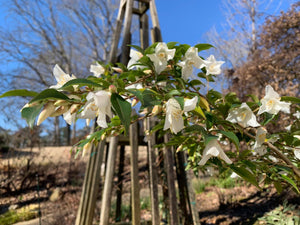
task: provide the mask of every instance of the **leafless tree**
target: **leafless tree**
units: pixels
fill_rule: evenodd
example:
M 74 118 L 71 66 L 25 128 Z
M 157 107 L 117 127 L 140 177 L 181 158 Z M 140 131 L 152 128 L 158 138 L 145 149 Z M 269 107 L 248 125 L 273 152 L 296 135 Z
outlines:
M 241 98 L 245 98 L 247 93 L 253 93 L 261 97 L 264 95 L 264 87 L 268 84 L 272 85 L 274 89 L 282 95 L 286 95 L 300 97 L 300 31 L 300 1 L 292 6 L 290 10 L 285 13 L 283 11 L 280 16 L 269 17 L 262 26 L 257 34 L 256 49 L 248 57 L 247 62 L 236 68 L 232 76 L 229 76 L 230 85 L 230 89 L 236 92 Z
M 106 61 L 111 43 L 111 37 L 114 31 L 114 27 L 116 15 L 116 10 L 118 7 L 118 0 L 112 0 L 108 1 L 104 0 L 83 1 L 77 0 L 34 0 L 30 1 L 22 0 L 0 0 L 0 2 L 7 12 L 6 18 L 4 26 L 0 27 L 0 58 L 4 67 L 0 68 L 1 82 L 1 86 L 7 87 L 6 90 L 25 88 L 31 90 L 39 91 L 56 83 L 52 74 L 52 70 L 55 64 L 59 64 L 65 72 L 77 76 L 89 76 L 88 67 L 94 60 Z M 60 121 L 56 119 L 56 127 Z M 56 139 L 58 141 L 59 134 L 57 132 Z

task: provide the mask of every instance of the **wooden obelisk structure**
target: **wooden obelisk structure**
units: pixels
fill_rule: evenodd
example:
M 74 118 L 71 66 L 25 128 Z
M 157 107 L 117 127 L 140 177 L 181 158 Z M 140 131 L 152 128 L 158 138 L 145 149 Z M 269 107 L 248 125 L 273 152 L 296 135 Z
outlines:
M 76 220 L 76 225 L 92 225 L 95 209 L 97 196 L 99 192 L 99 187 L 103 187 L 100 214 L 100 225 L 108 225 L 111 205 L 114 173 L 118 146 L 120 146 L 120 158 L 119 173 L 122 174 L 122 157 L 124 157 L 124 145 L 118 136 L 113 136 L 106 140 L 101 141 L 98 145 L 91 148 L 91 155 L 88 162 L 83 186 L 81 198 Z M 143 49 L 149 47 L 149 24 L 148 15 L 150 15 L 152 23 L 151 38 L 153 43 L 162 41 L 161 33 L 155 4 L 155 0 L 121 0 L 109 58 L 109 62 L 116 63 L 121 35 L 122 33 L 122 43 L 120 47 L 121 53 L 121 63 L 126 65 L 129 59 L 129 53 L 130 49 L 128 45 L 131 43 L 131 27 L 133 15 L 138 15 L 140 31 L 140 44 Z M 129 135 L 131 175 L 131 203 L 132 225 L 140 225 L 140 205 L 138 171 L 138 146 L 139 148 L 138 126 L 137 122 L 132 124 L 131 123 Z M 149 171 L 152 218 L 152 225 L 160 225 L 158 186 L 159 181 L 158 176 L 157 156 L 155 147 L 156 141 L 155 134 L 148 136 L 147 147 L 149 159 Z M 167 179 L 166 183 L 168 194 L 166 201 L 168 202 L 169 220 L 171 225 L 175 225 L 179 224 L 178 205 L 176 195 L 175 185 L 174 156 L 173 148 L 166 147 L 164 150 L 164 168 L 167 175 Z M 188 203 L 181 203 L 187 212 L 189 207 L 190 214 L 186 213 L 186 217 L 192 217 L 192 223 L 186 221 L 185 224 L 198 224 L 196 212 L 192 209 L 191 198 L 190 194 L 185 198 Z M 101 169 L 106 145 L 108 154 L 106 164 L 105 178 L 102 183 L 100 179 Z M 155 125 L 152 119 L 147 118 L 145 122 L 145 129 L 149 130 Z M 186 180 L 180 192 L 188 193 L 187 182 Z M 177 178 L 186 173 L 181 168 L 181 172 L 177 173 Z M 117 204 L 117 215 L 120 211 Z M 117 202 L 121 194 L 120 192 L 117 197 Z M 165 142 L 169 138 L 165 136 Z

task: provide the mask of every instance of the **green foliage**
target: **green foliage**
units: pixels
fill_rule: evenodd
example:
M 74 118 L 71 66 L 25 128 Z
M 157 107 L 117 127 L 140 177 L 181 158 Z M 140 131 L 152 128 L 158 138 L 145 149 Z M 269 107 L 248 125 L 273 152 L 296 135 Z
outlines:
M 300 223 L 300 213 L 297 205 L 288 204 L 288 203 L 289 202 L 285 201 L 282 203 L 284 204 L 279 206 L 273 210 L 257 220 L 260 221 L 254 224 L 258 224 L 279 225 L 299 225 Z
M 43 106 L 44 105 L 37 105 L 29 107 L 24 107 L 21 111 L 22 118 L 24 118 L 27 122 L 29 127 L 32 128 L 34 125 L 36 117 L 38 116 Z
M 23 210 L 22 211 L 18 210 L 10 210 L 5 213 L 1 215 L 0 216 L 0 224 L 3 225 L 9 225 L 14 224 L 18 222 L 30 220 L 36 218 L 38 215 L 37 211 Z
M 1 95 L 0 94 L 0 98 L 14 96 L 18 96 L 31 97 L 35 97 L 38 93 L 33 91 L 29 91 L 25 89 L 20 89 L 16 90 L 11 90 L 6 92 Z
M 200 179 L 195 179 L 193 180 L 192 181 L 192 186 L 196 194 L 202 194 L 200 193 L 204 192 L 205 188 L 207 185 L 208 184 Z

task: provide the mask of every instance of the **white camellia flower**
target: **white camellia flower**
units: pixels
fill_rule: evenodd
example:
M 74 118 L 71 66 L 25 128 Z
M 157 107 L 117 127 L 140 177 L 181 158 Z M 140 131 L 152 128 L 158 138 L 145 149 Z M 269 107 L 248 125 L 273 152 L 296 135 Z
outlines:
M 264 155 L 267 151 L 266 150 L 266 146 L 263 145 L 264 141 L 265 143 L 267 131 L 265 128 L 261 127 L 260 126 L 257 130 L 256 136 L 255 139 L 255 143 L 253 147 L 254 151 L 260 155 Z
M 158 74 L 160 74 L 167 66 L 167 62 L 172 59 L 173 59 L 176 50 L 174 49 L 168 49 L 167 44 L 162 42 L 158 43 L 155 49 L 155 53 L 151 54 L 147 54 L 147 55 L 154 64 L 155 69 Z
M 206 75 L 213 74 L 213 75 L 217 75 L 221 73 L 221 65 L 225 63 L 224 61 L 216 61 L 215 57 L 212 55 L 211 55 L 205 60 L 203 60 L 203 66 L 207 67 L 206 68 Z
M 106 115 L 110 117 L 112 117 L 111 107 L 111 103 L 110 98 L 111 94 L 109 92 L 105 91 L 102 90 L 95 93 L 91 92 L 86 97 L 87 101 L 85 105 L 83 110 L 80 115 L 81 118 L 87 119 L 88 124 L 90 120 L 96 118 L 94 117 L 98 117 L 97 119 L 97 123 L 100 127 L 107 128 Z
M 300 111 L 298 111 L 292 115 L 294 116 L 298 119 L 300 119 Z
M 272 114 L 276 114 L 280 111 L 282 111 L 286 113 L 290 113 L 290 103 L 280 101 L 280 97 L 278 93 L 274 91 L 274 89 L 269 85 L 267 85 L 265 89 L 265 94 L 264 98 L 261 101 L 262 104 L 259 109 L 258 114 L 259 115 L 265 112 Z
M 183 61 L 178 63 L 178 65 L 182 67 L 182 77 L 184 80 L 188 80 L 188 78 L 192 75 L 193 71 L 193 67 L 197 68 L 198 69 L 202 68 L 204 66 L 203 64 L 203 60 L 199 57 L 198 53 L 198 49 L 194 47 L 190 47 L 185 54 L 184 59 Z
M 241 126 L 245 128 L 249 126 L 253 127 L 257 127 L 261 125 L 258 123 L 254 114 L 246 103 L 242 103 L 240 107 L 238 108 L 231 109 L 227 118 L 225 119 L 233 123 L 237 123 Z
M 76 120 L 76 117 L 77 113 L 72 111 L 76 108 L 78 109 L 79 108 L 78 106 L 80 105 L 76 104 L 75 104 L 70 107 L 70 108 L 67 112 L 63 113 L 63 117 L 66 122 L 70 125 L 74 124 Z M 74 99 L 80 100 L 80 97 L 79 97 L 75 95 L 72 95 L 68 96 L 69 98 Z
M 135 66 L 135 68 L 139 68 L 141 69 L 145 68 L 144 66 L 136 65 L 133 64 L 137 64 L 139 60 L 143 57 L 143 54 L 140 52 L 133 49 L 130 49 L 130 59 L 127 65 L 127 68 L 133 69 Z
M 172 132 L 176 134 L 182 130 L 184 126 L 184 122 L 182 116 L 183 112 L 188 112 L 195 109 L 196 105 L 198 101 L 198 97 L 196 95 L 194 98 L 187 100 L 184 101 L 184 109 L 182 110 L 177 100 L 173 98 L 169 99 L 166 104 L 166 115 L 164 127 L 164 131 L 170 128 Z
M 71 80 L 76 79 L 76 77 L 74 75 L 70 76 L 71 75 L 67 74 L 56 64 L 54 67 L 53 71 L 53 75 L 54 75 L 57 82 L 57 84 L 55 85 L 50 86 L 50 88 L 58 89 L 62 87 L 65 83 Z
M 300 148 L 295 148 L 294 150 L 294 154 L 297 159 L 300 160 Z
M 232 162 L 224 152 L 217 139 L 212 139 L 205 147 L 205 148 L 203 152 L 203 156 L 201 160 L 198 165 L 202 166 L 205 165 L 208 160 L 212 157 L 219 157 L 225 161 L 226 163 L 231 164 Z
M 97 62 L 96 61 L 96 65 L 90 65 L 90 72 L 92 72 L 95 77 L 98 77 L 105 72 L 105 68 Z

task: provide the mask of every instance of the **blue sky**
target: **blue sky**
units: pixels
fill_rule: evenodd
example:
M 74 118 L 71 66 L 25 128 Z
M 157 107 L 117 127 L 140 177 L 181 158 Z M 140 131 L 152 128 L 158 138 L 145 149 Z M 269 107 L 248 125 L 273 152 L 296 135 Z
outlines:
M 156 0 L 156 5 L 160 24 L 162 32 L 163 41 L 167 42 L 174 41 L 191 45 L 194 45 L 198 43 L 205 43 L 205 33 L 214 26 L 219 30 L 221 29 L 221 24 L 224 23 L 225 18 L 222 12 L 221 5 L 221 0 Z M 292 3 L 298 2 L 295 0 L 273 0 L 273 6 L 269 8 L 269 12 L 273 12 L 276 9 L 278 15 L 281 10 L 286 11 Z M 0 21 L 0 25 L 8 26 L 5 22 L 6 13 L 3 8 L 3 4 L 0 5 Z M 0 126 L 7 129 L 11 128 L 11 125 L 6 122 L 0 114 Z M 0 71 L 5 69 L 5 65 L 0 65 Z M 0 93 L 1 95 L 4 89 L 0 87 Z M 0 0 L 2 4 L 4 0 Z
M 156 5 L 162 33 L 163 39 L 164 42 L 176 41 L 187 44 L 192 45 L 205 42 L 204 35 L 212 26 L 216 26 L 217 30 L 221 29 L 221 24 L 223 24 L 225 19 L 221 5 L 222 0 L 156 0 Z M 292 3 L 298 2 L 295 0 L 273 0 L 271 5 L 266 13 L 269 14 L 276 11 L 277 16 L 281 10 L 286 11 Z M 268 3 L 272 0 L 257 0 L 257 2 L 264 2 Z

